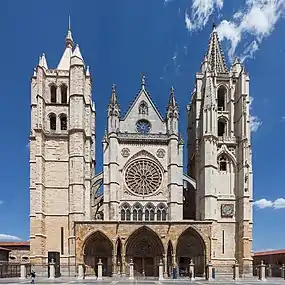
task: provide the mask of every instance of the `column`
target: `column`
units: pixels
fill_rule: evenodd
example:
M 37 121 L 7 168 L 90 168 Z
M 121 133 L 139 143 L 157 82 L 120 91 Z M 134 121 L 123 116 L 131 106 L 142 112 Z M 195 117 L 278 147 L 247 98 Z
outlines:
M 84 279 L 85 278 L 84 273 L 84 268 L 83 264 L 79 264 L 78 267 L 78 279 Z
M 97 265 L 98 267 L 98 275 L 97 280 L 102 280 L 102 264 L 103 266 L 101 259 L 99 259 L 99 261 Z
M 191 258 L 189 265 L 189 275 L 190 281 L 195 280 L 195 264 L 194 264 L 192 259 Z
M 26 264 L 21 264 L 20 267 L 21 265 L 20 270 L 21 270 L 20 274 L 21 272 L 20 278 L 21 280 L 26 279 Z
M 116 261 L 117 258 L 115 250 L 113 251 L 112 262 L 112 276 L 116 275 L 117 272 L 116 271 L 117 264 Z
M 235 263 L 233 266 L 233 280 L 238 280 L 239 278 L 239 265 L 236 260 Z
M 260 265 L 259 268 L 259 280 L 261 281 L 265 281 L 266 279 L 265 275 L 265 271 L 266 265 L 265 265 L 263 260 L 262 260 Z
M 122 276 L 125 276 L 126 274 L 126 264 L 125 255 L 123 252 L 122 257 Z
M 169 277 L 167 275 L 167 254 L 165 254 L 163 255 L 164 269 L 164 274 L 163 272 L 164 278 L 165 278 Z
M 163 277 L 164 267 L 162 259 L 160 259 L 159 266 L 159 280 L 163 280 L 164 278 Z
M 49 264 L 50 274 L 49 279 L 55 279 L 55 263 L 53 258 Z
M 209 281 L 213 280 L 213 276 L 212 275 L 213 271 L 213 267 L 211 262 L 210 260 L 207 266 L 207 280 Z
M 130 280 L 134 280 L 134 264 L 132 259 L 130 259 L 129 268 L 129 278 Z

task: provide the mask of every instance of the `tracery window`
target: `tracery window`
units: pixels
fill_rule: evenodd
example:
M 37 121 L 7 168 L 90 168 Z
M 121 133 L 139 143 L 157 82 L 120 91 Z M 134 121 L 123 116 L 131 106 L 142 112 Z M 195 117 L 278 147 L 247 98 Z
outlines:
M 148 115 L 148 106 L 146 102 L 144 101 L 142 101 L 139 106 L 139 114 Z
M 121 209 L 121 220 L 124 221 L 130 221 L 131 219 L 131 212 L 129 204 L 128 205 L 127 203 L 123 205 Z
M 166 221 L 166 209 L 164 205 L 162 204 L 160 204 L 157 209 L 157 221 Z
M 148 204 L 146 207 L 145 212 L 145 221 L 154 221 L 154 219 L 155 213 L 154 208 L 152 204 Z
M 140 159 L 134 161 L 128 166 L 126 170 L 125 177 L 126 184 L 130 191 L 140 195 L 148 195 L 153 193 L 158 190 L 161 184 L 162 180 L 162 175 L 160 170 L 157 164 L 150 160 L 146 159 Z
M 143 213 L 142 206 L 140 204 L 136 204 L 133 209 L 133 221 L 142 221 L 143 219 Z

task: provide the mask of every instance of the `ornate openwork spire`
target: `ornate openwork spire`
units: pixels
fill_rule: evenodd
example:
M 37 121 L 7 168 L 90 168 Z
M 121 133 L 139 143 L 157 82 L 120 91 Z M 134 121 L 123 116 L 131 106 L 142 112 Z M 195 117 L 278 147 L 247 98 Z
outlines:
M 211 34 L 210 37 L 207 54 L 206 54 L 208 62 L 209 67 L 211 71 L 216 71 L 219 73 L 227 73 L 228 69 L 226 65 L 224 56 L 219 39 L 215 24 L 213 24 L 213 29 Z
M 172 107 L 178 106 L 177 105 L 175 98 L 174 91 L 174 87 L 172 86 L 170 90 L 170 94 L 169 101 L 168 105 Z

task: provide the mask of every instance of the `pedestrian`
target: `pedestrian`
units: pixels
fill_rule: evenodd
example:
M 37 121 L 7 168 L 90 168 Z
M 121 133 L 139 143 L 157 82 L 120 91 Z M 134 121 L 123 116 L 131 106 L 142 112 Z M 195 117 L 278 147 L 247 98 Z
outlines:
M 32 270 L 31 273 L 31 284 L 35 284 L 35 279 L 36 275 L 34 270 Z

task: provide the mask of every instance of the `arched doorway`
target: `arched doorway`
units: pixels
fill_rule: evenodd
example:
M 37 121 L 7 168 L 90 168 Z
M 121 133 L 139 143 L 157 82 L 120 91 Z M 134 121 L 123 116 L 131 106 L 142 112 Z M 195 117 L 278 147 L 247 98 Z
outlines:
M 206 256 L 205 249 L 206 249 L 204 241 L 200 235 L 197 231 L 190 227 L 182 233 L 178 240 L 177 245 L 176 252 L 177 260 L 177 264 L 179 268 L 179 275 L 188 275 L 189 265 L 191 258 L 195 265 L 195 276 L 203 276 L 205 272 L 205 266 Z
M 84 262 L 87 267 L 86 274 L 91 275 L 95 274 L 97 277 L 97 272 L 99 259 L 101 259 L 103 266 L 103 276 L 111 276 L 112 272 L 112 248 L 113 250 L 112 242 L 108 238 L 108 237 L 101 232 L 97 231 L 89 237 L 87 239 L 85 243 L 84 252 Z
M 148 276 L 158 276 L 158 265 L 160 260 L 163 257 L 164 249 L 163 245 L 160 239 L 156 233 L 147 227 L 142 227 L 134 232 L 128 239 L 126 245 L 126 253 L 128 261 L 133 258 L 134 265 L 134 269 L 135 275 Z

